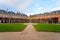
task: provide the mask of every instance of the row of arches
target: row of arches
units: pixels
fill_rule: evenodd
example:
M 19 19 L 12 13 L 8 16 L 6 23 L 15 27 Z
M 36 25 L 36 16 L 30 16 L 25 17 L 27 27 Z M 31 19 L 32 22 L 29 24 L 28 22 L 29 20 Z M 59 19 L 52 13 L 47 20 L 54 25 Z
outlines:
M 4 18 L 0 17 L 0 23 L 22 23 L 29 22 L 29 20 L 27 19 L 23 19 L 11 18 Z
M 58 17 L 54 18 L 50 18 L 46 19 L 31 19 L 31 22 L 36 23 L 58 23 Z
M 4 18 L 0 17 L 0 23 L 30 23 L 28 22 L 37 23 L 58 23 L 58 17 L 45 19 L 22 19 L 10 18 Z

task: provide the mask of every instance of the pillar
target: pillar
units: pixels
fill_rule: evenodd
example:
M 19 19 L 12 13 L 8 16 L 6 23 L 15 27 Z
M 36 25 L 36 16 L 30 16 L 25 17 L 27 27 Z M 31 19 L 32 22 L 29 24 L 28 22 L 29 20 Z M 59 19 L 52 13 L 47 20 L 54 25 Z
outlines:
M 58 17 L 58 23 L 60 23 L 60 17 Z

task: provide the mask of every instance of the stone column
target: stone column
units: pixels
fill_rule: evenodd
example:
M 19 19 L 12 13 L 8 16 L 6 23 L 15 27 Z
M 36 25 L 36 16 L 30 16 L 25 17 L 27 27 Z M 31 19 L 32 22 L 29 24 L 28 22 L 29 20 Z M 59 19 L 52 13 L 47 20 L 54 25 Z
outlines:
M 60 23 L 60 17 L 58 17 L 58 23 Z

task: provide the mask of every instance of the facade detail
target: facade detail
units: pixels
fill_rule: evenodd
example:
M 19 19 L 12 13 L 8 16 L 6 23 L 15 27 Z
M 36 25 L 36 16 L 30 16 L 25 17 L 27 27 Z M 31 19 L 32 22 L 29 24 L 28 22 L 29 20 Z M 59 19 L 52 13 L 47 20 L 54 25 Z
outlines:
M 31 15 L 29 17 L 26 15 L 22 13 L 18 12 L 16 13 L 11 11 L 7 12 L 4 10 L 0 10 L 0 23 L 26 23 L 30 22 L 35 23 L 60 23 L 60 10 L 58 10 L 50 12 L 46 12 L 41 14 Z
M 58 11 L 53 11 L 49 13 L 50 12 L 46 12 L 42 14 L 31 15 L 31 18 L 29 19 L 31 19 L 33 23 L 60 23 L 60 10 L 56 10 Z

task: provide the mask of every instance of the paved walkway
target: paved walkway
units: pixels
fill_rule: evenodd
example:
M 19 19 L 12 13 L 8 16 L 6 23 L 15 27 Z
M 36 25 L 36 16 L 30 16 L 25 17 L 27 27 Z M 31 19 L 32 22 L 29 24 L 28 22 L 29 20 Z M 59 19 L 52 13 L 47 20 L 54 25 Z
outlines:
M 33 28 L 33 24 L 32 23 L 28 23 L 28 25 L 24 31 L 22 32 L 0 32 L 0 40 L 60 40 L 60 33 L 48 32 L 38 32 Z

